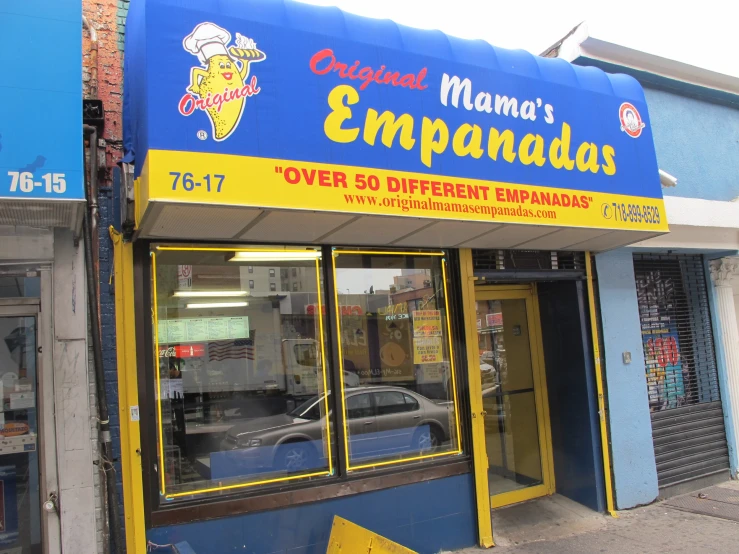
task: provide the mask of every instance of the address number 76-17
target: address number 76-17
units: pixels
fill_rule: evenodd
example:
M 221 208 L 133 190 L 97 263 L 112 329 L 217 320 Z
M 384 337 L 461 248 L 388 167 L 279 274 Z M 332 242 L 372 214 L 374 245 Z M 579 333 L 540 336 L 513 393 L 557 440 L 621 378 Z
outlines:
M 33 173 L 29 172 L 9 171 L 10 183 L 9 192 L 16 192 L 20 189 L 20 192 L 29 193 L 40 187 L 45 193 L 55 193 L 60 194 L 66 192 L 66 177 L 64 173 L 47 173 L 41 176 L 41 180 L 35 182 Z

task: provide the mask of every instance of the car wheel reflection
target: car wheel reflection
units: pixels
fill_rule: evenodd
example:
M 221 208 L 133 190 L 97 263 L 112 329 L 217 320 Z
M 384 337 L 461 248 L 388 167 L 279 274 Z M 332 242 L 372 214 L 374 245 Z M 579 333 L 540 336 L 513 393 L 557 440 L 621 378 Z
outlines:
M 298 472 L 313 468 L 315 465 L 315 452 L 310 444 L 303 442 L 287 443 L 279 447 L 277 455 L 277 466 L 282 469 L 288 472 Z
M 426 425 L 424 428 L 418 430 L 414 439 L 414 446 L 422 455 L 436 451 L 442 442 L 439 435 L 439 431 Z

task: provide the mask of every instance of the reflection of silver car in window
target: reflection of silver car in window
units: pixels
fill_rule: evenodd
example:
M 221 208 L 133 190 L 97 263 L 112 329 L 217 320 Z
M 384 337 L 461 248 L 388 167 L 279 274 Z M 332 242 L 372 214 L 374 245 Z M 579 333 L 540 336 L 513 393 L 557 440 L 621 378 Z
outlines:
M 344 370 L 343 373 L 344 383 L 347 388 L 352 387 L 356 387 L 360 386 L 360 380 L 359 376 L 354 373 Z
M 480 365 L 481 377 L 483 383 L 493 383 L 497 382 L 497 370 L 495 366 L 495 363 L 492 357 L 487 361 L 481 357 L 479 361 Z
M 416 393 L 399 387 L 387 386 L 365 386 L 346 389 L 346 399 L 348 438 L 352 462 L 365 461 L 411 452 L 416 454 L 434 451 L 450 440 L 451 402 L 438 403 Z M 301 471 L 326 465 L 323 443 L 325 420 L 321 415 L 324 395 L 311 398 L 293 410 L 285 414 L 259 418 L 232 426 L 221 445 L 223 451 L 239 450 L 244 454 L 239 456 L 242 463 L 247 460 L 254 467 L 291 471 Z

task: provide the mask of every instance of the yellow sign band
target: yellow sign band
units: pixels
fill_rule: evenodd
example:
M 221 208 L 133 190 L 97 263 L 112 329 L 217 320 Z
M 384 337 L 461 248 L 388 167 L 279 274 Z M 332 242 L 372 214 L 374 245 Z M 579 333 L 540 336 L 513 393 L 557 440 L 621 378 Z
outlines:
M 517 223 L 569 227 L 668 232 L 667 220 L 662 199 L 563 189 L 409 172 L 221 154 L 150 150 L 139 183 L 139 222 L 149 200 L 216 205 L 305 210 L 500 223 Z

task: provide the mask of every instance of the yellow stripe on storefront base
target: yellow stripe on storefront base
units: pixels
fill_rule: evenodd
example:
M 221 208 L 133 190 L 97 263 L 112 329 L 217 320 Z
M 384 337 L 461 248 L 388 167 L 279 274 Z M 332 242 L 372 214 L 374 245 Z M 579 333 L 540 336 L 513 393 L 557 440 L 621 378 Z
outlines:
M 116 340 L 121 450 L 121 458 L 125 520 L 126 549 L 129 554 L 145 554 L 147 547 L 143 500 L 144 496 L 140 447 L 140 426 L 138 416 L 133 416 L 139 413 L 136 355 L 132 245 L 123 241 L 122 235 L 110 227 L 110 234 L 114 248 L 114 272 L 116 327 Z

